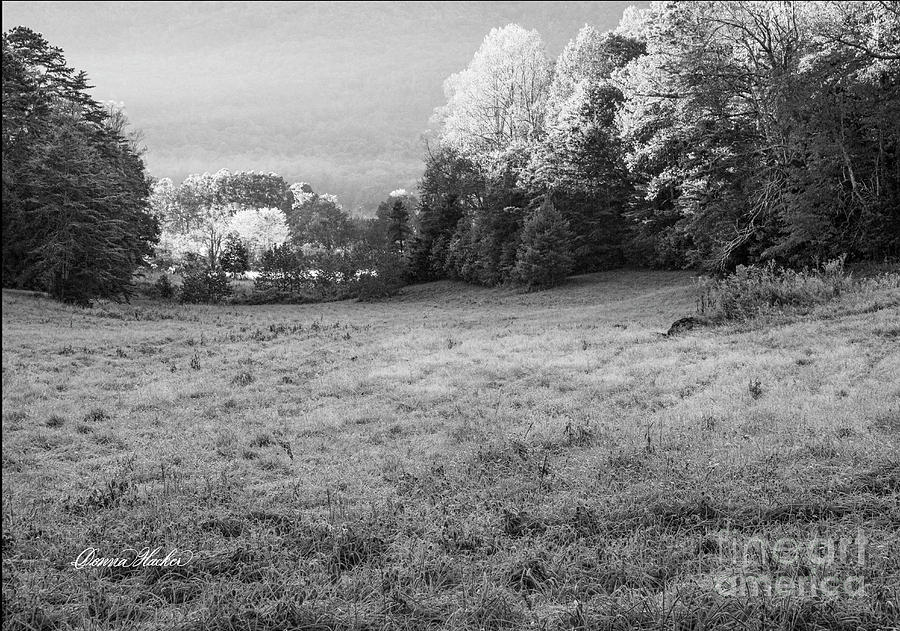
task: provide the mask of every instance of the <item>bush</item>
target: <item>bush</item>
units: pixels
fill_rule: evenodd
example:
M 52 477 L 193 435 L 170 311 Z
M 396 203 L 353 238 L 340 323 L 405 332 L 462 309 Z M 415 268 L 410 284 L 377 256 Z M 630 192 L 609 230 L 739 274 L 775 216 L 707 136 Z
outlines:
M 356 293 L 359 300 L 366 301 L 379 300 L 396 295 L 405 283 L 406 279 L 408 266 L 402 257 L 390 252 L 371 252 L 364 259 L 356 278 Z
M 564 281 L 572 269 L 574 260 L 571 248 L 573 238 L 567 222 L 548 199 L 527 219 L 522 232 L 521 241 L 517 252 L 513 280 L 524 285 L 529 289 L 538 289 L 557 285 Z
M 259 275 L 254 282 L 254 291 L 265 293 L 277 292 L 282 293 L 294 293 L 309 289 L 312 279 L 309 272 L 310 264 L 302 252 L 286 244 L 281 246 L 275 246 L 263 253 L 260 262 Z
M 316 272 L 312 280 L 322 300 L 353 298 L 357 275 L 360 269 L 366 269 L 360 264 L 360 260 L 354 251 L 322 251 L 310 258 L 310 264 Z
M 157 279 L 153 285 L 153 292 L 156 297 L 167 299 L 173 298 L 175 293 L 175 289 L 170 280 L 167 274 L 163 274 Z
M 209 303 L 218 302 L 231 294 L 232 290 L 225 272 L 220 269 L 210 269 L 203 260 L 195 256 L 189 256 L 184 265 L 181 293 L 181 301 L 185 303 Z
M 263 255 L 260 273 L 255 282 L 253 294 L 245 301 L 253 304 L 300 303 L 358 298 L 365 300 L 373 300 L 393 296 L 405 282 L 407 266 L 402 256 L 390 251 L 358 244 L 354 247 L 343 250 L 323 251 L 308 255 L 287 245 L 274 248 Z
M 713 320 L 745 320 L 762 314 L 793 309 L 802 309 L 826 302 L 840 296 L 843 292 L 861 285 L 845 269 L 843 256 L 826 263 L 818 268 L 805 268 L 799 271 L 777 267 L 773 261 L 764 266 L 738 266 L 734 273 L 718 279 L 705 278 L 700 280 L 701 293 L 698 299 L 697 311 Z M 886 282 L 893 282 L 886 276 Z

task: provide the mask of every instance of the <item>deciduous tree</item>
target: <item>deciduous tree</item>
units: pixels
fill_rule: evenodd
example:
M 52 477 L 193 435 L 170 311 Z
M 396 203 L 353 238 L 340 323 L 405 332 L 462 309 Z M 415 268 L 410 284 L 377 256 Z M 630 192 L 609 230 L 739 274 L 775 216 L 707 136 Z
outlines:
M 492 29 L 466 69 L 448 78 L 444 85 L 448 103 L 436 112 L 442 123 L 441 143 L 480 163 L 490 164 L 497 157 L 515 145 L 527 144 L 539 138 L 543 129 L 547 92 L 551 76 L 552 65 L 546 54 L 543 42 L 536 31 L 528 31 L 515 23 L 505 27 Z

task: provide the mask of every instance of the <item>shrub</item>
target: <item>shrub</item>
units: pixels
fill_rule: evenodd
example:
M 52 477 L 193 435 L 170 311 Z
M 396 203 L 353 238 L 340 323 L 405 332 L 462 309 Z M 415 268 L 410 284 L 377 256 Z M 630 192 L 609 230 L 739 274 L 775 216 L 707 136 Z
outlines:
M 376 273 L 365 273 L 360 275 L 357 287 L 357 296 L 360 301 L 374 301 L 384 299 L 396 295 L 399 290 L 400 285 L 395 284 L 384 278 Z
M 153 292 L 156 297 L 167 299 L 173 298 L 175 293 L 175 289 L 170 280 L 167 274 L 163 274 L 153 283 Z
M 700 280 L 700 293 L 697 306 L 697 311 L 715 321 L 734 320 L 745 320 L 762 314 L 793 309 L 803 309 L 832 300 L 848 290 L 872 286 L 887 286 L 897 283 L 898 274 L 888 274 L 878 278 L 858 282 L 844 267 L 845 256 L 827 262 L 820 267 L 795 270 L 780 268 L 771 262 L 764 266 L 738 266 L 732 274 L 717 279 L 705 278 Z
M 356 276 L 356 294 L 359 300 L 365 301 L 378 300 L 394 296 L 405 283 L 408 268 L 405 260 L 395 253 L 374 251 L 369 253 L 360 260 L 358 272 Z
M 406 267 L 403 257 L 393 252 L 358 244 L 344 250 L 322 251 L 308 255 L 287 245 L 274 248 L 263 254 L 260 274 L 254 283 L 254 291 L 247 301 L 254 304 L 291 303 L 348 299 L 357 297 L 364 300 L 374 300 L 394 295 L 405 282 Z
M 316 272 L 313 278 L 313 282 L 322 300 L 333 299 L 340 299 L 352 297 L 357 275 L 360 269 L 359 260 L 352 251 L 322 251 L 310 258 L 310 262 Z
M 275 246 L 263 253 L 260 262 L 259 275 L 254 282 L 254 290 L 261 293 L 274 292 L 294 293 L 308 288 L 311 282 L 311 277 L 309 273 L 309 262 L 302 252 L 286 244 L 281 246 Z
M 189 256 L 185 263 L 182 280 L 181 301 L 185 303 L 209 303 L 218 302 L 232 293 L 231 287 L 225 272 L 220 269 L 210 269 L 203 260 L 195 256 Z

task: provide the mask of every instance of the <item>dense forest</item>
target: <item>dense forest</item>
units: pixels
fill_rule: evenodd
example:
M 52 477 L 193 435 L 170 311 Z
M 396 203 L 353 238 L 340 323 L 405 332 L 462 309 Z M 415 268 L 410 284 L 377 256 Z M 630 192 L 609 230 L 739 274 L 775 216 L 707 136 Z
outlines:
M 132 274 L 143 264 L 181 271 L 199 299 L 215 299 L 227 294 L 227 275 L 256 270 L 258 291 L 277 301 L 312 289 L 319 298 L 391 293 L 400 283 L 450 278 L 486 285 L 514 283 L 533 289 L 558 284 L 569 275 L 623 265 L 720 270 L 766 261 L 797 268 L 847 254 L 851 259 L 881 259 L 900 255 L 900 3 L 662 2 L 642 10 L 628 9 L 617 29 L 604 33 L 586 24 L 555 60 L 550 58 L 539 33 L 514 24 L 491 30 L 467 67 L 445 81 L 446 103 L 434 113 L 439 132 L 425 147 L 425 169 L 416 195 L 399 188 L 384 201 L 373 219 L 352 218 L 335 197 L 272 173 L 223 171 L 188 176 L 181 184 L 145 175 L 136 136 L 128 131 L 124 113 L 91 100 L 85 75 L 67 67 L 61 52 L 27 29 L 14 29 L 3 36 L 3 286 L 41 288 L 65 299 L 128 296 Z
M 413 246 L 413 268 L 420 278 L 454 277 L 489 285 L 524 278 L 540 259 L 558 272 L 545 274 L 546 280 L 624 263 L 720 270 L 767 260 L 798 267 L 844 253 L 857 258 L 897 256 L 900 238 L 900 3 L 656 3 L 648 10 L 627 12 L 619 28 L 606 34 L 584 26 L 555 63 L 546 57 L 539 34 L 513 25 L 491 31 L 468 67 L 448 80 L 440 145 L 429 154 L 421 189 L 420 232 Z

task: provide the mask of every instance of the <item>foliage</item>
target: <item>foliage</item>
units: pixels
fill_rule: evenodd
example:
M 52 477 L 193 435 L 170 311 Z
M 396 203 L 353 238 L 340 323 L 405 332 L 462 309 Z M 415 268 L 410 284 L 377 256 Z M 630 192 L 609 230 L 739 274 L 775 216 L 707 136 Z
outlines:
M 418 280 L 448 277 L 486 285 L 496 285 L 506 281 L 514 264 L 518 237 L 528 199 L 526 191 L 517 185 L 518 173 L 525 157 L 510 153 L 497 160 L 490 174 L 455 150 L 445 148 L 430 155 L 421 187 L 422 200 L 418 215 L 418 233 L 410 249 L 411 279 Z
M 410 251 L 412 279 L 423 280 L 444 276 L 493 286 L 513 279 L 525 209 L 536 206 L 550 193 L 568 227 L 573 264 L 567 270 L 590 271 L 621 263 L 624 243 L 629 232 L 625 215 L 633 191 L 616 125 L 616 112 L 625 97 L 611 82 L 612 75 L 644 51 L 642 42 L 623 35 L 601 35 L 588 26 L 569 44 L 555 67 L 544 66 L 540 41 L 537 35 L 514 25 L 490 33 L 467 70 L 448 80 L 448 105 L 437 112 L 443 121 L 440 150 L 429 154 L 420 191 L 422 198 L 418 233 Z M 522 81 L 532 90 L 527 107 L 517 96 Z M 522 111 L 536 116 L 525 132 L 514 122 L 523 120 Z
M 622 33 L 601 33 L 595 28 L 586 24 L 565 47 L 555 65 L 549 92 L 546 118 L 548 126 L 552 126 L 560 117 L 567 108 L 567 103 L 574 97 L 578 100 L 579 91 L 608 83 L 613 74 L 633 60 L 646 53 L 645 45 L 640 40 Z
M 218 303 L 231 294 L 232 290 L 225 272 L 221 268 L 217 269 L 211 268 L 207 261 L 195 255 L 188 255 L 182 272 L 181 301 L 185 303 Z
M 738 266 L 734 272 L 719 278 L 705 278 L 700 281 L 700 296 L 698 300 L 698 312 L 714 321 L 737 320 L 746 320 L 762 314 L 794 309 L 802 309 L 831 300 L 845 292 L 865 288 L 871 289 L 872 280 L 857 280 L 845 269 L 843 256 L 827 262 L 820 267 L 806 268 L 800 270 L 784 269 L 771 262 L 763 266 Z M 887 288 L 897 288 L 900 284 L 900 276 L 896 273 L 887 273 L 873 279 L 876 286 Z
M 176 188 L 169 179 L 158 180 L 154 185 L 151 197 L 153 212 L 163 226 L 163 243 L 167 251 L 178 258 L 188 252 L 204 256 L 209 262 L 210 268 L 218 268 L 224 237 L 234 231 L 258 251 L 287 239 L 285 209 L 290 207 L 291 193 L 287 183 L 278 174 L 249 171 L 233 172 L 223 169 L 215 173 L 191 174 Z
M 420 281 L 434 280 L 446 276 L 448 247 L 460 221 L 480 204 L 484 193 L 485 177 L 474 163 L 453 149 L 443 147 L 434 152 L 430 152 L 426 159 L 426 168 L 419 188 L 421 199 L 418 211 L 418 230 L 410 247 L 411 278 Z
M 136 136 L 127 131 L 127 120 L 120 110 L 104 107 L 90 97 L 86 75 L 67 66 L 63 53 L 36 33 L 22 26 L 3 33 L 3 99 L 2 166 L 3 220 L 2 241 L 4 286 L 45 290 L 58 299 L 86 304 L 93 298 L 128 298 L 132 292 L 134 271 L 143 264 L 158 236 L 158 223 L 147 211 L 148 188 Z
M 624 257 L 623 249 L 630 230 L 626 216 L 634 190 L 623 156 L 623 148 L 616 125 L 616 113 L 624 100 L 622 92 L 611 80 L 612 74 L 643 53 L 643 45 L 638 41 L 616 34 L 601 34 L 587 25 L 564 50 L 555 69 L 548 108 L 545 137 L 538 143 L 522 176 L 524 182 L 536 196 L 547 190 L 553 190 L 555 205 L 569 224 L 573 237 L 572 247 L 575 269 L 581 273 L 622 264 Z
M 231 233 L 226 237 L 220 261 L 222 270 L 233 275 L 233 276 L 242 274 L 249 270 L 249 263 L 250 253 L 245 243 L 237 233 Z
M 628 262 L 641 265 L 726 270 L 739 264 L 766 263 L 799 267 L 846 253 L 853 259 L 897 256 L 900 248 L 900 86 L 900 14 L 894 3 L 713 2 L 653 3 L 648 9 L 627 11 L 618 30 L 604 34 L 589 26 L 583 27 L 553 65 L 545 65 L 539 35 L 514 25 L 492 30 L 466 69 L 447 80 L 447 104 L 438 110 L 440 147 L 429 150 L 422 184 L 418 231 L 409 251 L 413 280 L 451 277 L 493 286 L 509 278 L 508 252 L 517 250 L 521 225 L 512 209 L 531 208 L 548 193 L 572 234 L 573 272 L 587 272 Z
M 551 75 L 552 65 L 546 54 L 545 47 L 537 31 L 528 31 L 517 25 L 511 24 L 503 28 L 492 29 L 466 69 L 448 78 L 444 87 L 449 102 L 437 112 L 442 122 L 441 140 L 443 145 L 457 150 L 463 155 L 477 162 L 488 165 L 500 154 L 519 143 L 526 143 L 540 134 L 543 126 L 546 97 Z
M 402 259 L 393 254 L 385 254 L 367 271 L 360 274 L 357 283 L 357 298 L 362 301 L 372 301 L 385 299 L 396 295 L 406 281 Z
M 641 233 L 657 243 L 662 261 L 721 268 L 770 259 L 798 266 L 843 252 L 856 256 L 878 256 L 897 252 L 899 227 L 895 210 L 900 204 L 900 179 L 897 175 L 900 135 L 896 122 L 900 109 L 900 56 L 887 52 L 900 29 L 900 15 L 890 3 L 690 3 L 655 3 L 644 16 L 636 35 L 646 42 L 647 54 L 632 61 L 620 76 L 625 100 L 619 115 L 627 150 L 627 163 L 643 194 L 634 214 Z
M 383 247 L 373 247 L 358 242 L 354 247 L 342 250 L 322 250 L 306 252 L 289 244 L 274 247 L 263 255 L 259 274 L 254 283 L 254 294 L 250 301 L 257 303 L 288 303 L 339 300 L 353 298 L 368 300 L 380 299 L 396 294 L 406 280 L 406 261 L 395 251 Z
M 353 226 L 347 214 L 333 195 L 315 193 L 308 183 L 291 184 L 292 203 L 287 213 L 287 221 L 294 243 L 298 245 L 309 245 L 331 250 L 348 245 L 353 235 Z
M 515 185 L 515 171 L 509 165 L 502 176 L 487 179 L 485 189 L 476 206 L 459 221 L 453 234 L 446 246 L 445 271 L 450 277 L 489 286 L 497 285 L 507 281 L 514 266 L 518 239 L 525 213 L 523 209 L 528 202 L 523 190 Z
M 167 274 L 163 273 L 156 280 L 153 285 L 154 292 L 157 297 L 164 299 L 172 299 L 175 295 L 175 288 Z
M 359 252 L 355 249 L 344 249 L 340 250 L 322 250 L 314 253 L 310 258 L 310 264 L 314 272 L 312 279 L 312 286 L 322 300 L 340 299 L 353 297 L 355 293 L 355 284 L 362 267 Z
M 446 80 L 447 103 L 437 110 L 439 145 L 429 147 L 417 200 L 404 189 L 394 190 L 372 219 L 351 218 L 332 195 L 316 193 L 308 183 L 289 184 L 275 173 L 221 171 L 188 176 L 179 186 L 164 178 L 147 190 L 136 138 L 119 110 L 102 108 L 85 96 L 86 80 L 65 67 L 60 53 L 27 53 L 36 43 L 24 30 L 4 40 L 4 200 L 4 227 L 27 238 L 4 240 L 4 282 L 46 288 L 59 295 L 113 294 L 145 256 L 160 224 L 163 229 L 156 262 L 175 262 L 189 252 L 204 256 L 210 269 L 246 269 L 271 252 L 263 284 L 302 284 L 305 290 L 328 298 L 355 292 L 371 252 L 402 254 L 403 277 L 416 281 L 450 278 L 491 286 L 514 280 L 536 287 L 557 282 L 566 273 L 588 272 L 624 263 L 726 270 L 741 264 L 774 264 L 799 268 L 846 253 L 851 260 L 900 254 L 900 56 L 897 52 L 900 15 L 893 3 L 710 2 L 652 3 L 648 9 L 628 11 L 614 33 L 584 26 L 553 64 L 537 32 L 512 24 L 490 32 L 466 68 Z M 525 225 L 551 212 L 543 202 L 551 200 L 558 233 Z M 542 240 L 558 243 L 560 234 L 568 235 L 560 264 Z M 61 178 L 50 163 L 90 177 Z M 233 231 L 250 251 L 249 261 L 237 243 L 226 238 Z M 111 256 L 93 257 L 100 243 L 113 249 Z M 50 70 L 42 74 L 26 71 L 31 62 Z M 148 195 L 153 217 L 139 209 Z
M 376 242 L 380 241 L 380 245 L 398 253 L 402 253 L 409 249 L 408 242 L 413 233 L 413 227 L 411 223 L 411 209 L 417 201 L 405 191 L 400 192 L 395 191 L 383 202 L 379 206 L 376 213 L 376 221 L 372 228 L 378 235 Z
M 573 257 L 571 252 L 572 236 L 568 223 L 556 209 L 548 197 L 529 217 L 524 224 L 520 244 L 517 251 L 513 279 L 531 289 L 538 289 L 553 286 L 562 283 L 573 268 Z
M 254 207 L 237 211 L 230 219 L 229 228 L 240 240 L 248 250 L 248 257 L 252 253 L 254 257 L 258 257 L 265 251 L 277 245 L 282 245 L 290 239 L 290 233 L 287 223 L 285 213 L 280 208 Z
M 255 291 L 273 291 L 291 293 L 300 291 L 308 286 L 312 279 L 309 271 L 310 263 L 302 251 L 288 244 L 275 246 L 263 254 L 260 260 L 259 274 L 254 282 Z

